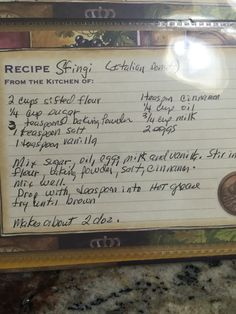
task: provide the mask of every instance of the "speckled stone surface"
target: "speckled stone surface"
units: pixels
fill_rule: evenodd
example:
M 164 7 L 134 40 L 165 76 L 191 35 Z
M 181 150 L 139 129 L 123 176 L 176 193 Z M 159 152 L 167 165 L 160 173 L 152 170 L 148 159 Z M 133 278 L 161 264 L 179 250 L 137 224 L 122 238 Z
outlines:
M 11 274 L 0 274 L 0 298 L 1 302 L 0 313 L 8 314 L 55 314 L 74 314 L 78 313 L 115 314 L 135 313 L 165 314 L 170 313 L 195 314 L 236 314 L 236 260 L 208 262 L 197 262 L 125 266 L 111 266 L 58 271 Z

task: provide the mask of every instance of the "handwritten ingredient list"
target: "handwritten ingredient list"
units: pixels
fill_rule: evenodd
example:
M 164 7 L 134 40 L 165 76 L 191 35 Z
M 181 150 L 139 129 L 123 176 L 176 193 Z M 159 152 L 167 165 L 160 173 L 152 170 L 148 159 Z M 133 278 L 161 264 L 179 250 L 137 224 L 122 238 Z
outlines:
M 203 91 L 177 77 L 180 67 L 178 59 L 165 59 L 165 50 L 94 50 L 16 51 L 0 53 L 1 91 L 1 179 L 3 234 L 23 233 L 66 232 L 135 229 L 165 227 L 178 227 L 232 225 L 236 223 L 236 218 L 225 212 L 218 203 L 217 189 L 222 177 L 235 170 L 236 154 L 236 125 L 235 89 L 236 69 L 234 60 L 235 50 L 225 49 L 229 82 L 223 93 L 218 87 Z

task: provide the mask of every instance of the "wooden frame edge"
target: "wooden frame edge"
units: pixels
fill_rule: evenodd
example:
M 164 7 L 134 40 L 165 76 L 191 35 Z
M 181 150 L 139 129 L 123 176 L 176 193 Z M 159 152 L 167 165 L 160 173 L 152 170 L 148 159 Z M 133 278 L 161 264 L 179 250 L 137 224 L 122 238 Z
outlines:
M 199 245 L 164 246 L 160 247 L 148 246 L 136 247 L 96 249 L 66 250 L 62 250 L 45 252 L 30 252 L 6 253 L 0 256 L 0 271 L 11 271 L 30 270 L 64 268 L 76 266 L 124 262 L 140 261 L 165 260 L 191 258 L 222 256 L 231 256 L 236 255 L 236 243 L 231 243 L 227 244 Z

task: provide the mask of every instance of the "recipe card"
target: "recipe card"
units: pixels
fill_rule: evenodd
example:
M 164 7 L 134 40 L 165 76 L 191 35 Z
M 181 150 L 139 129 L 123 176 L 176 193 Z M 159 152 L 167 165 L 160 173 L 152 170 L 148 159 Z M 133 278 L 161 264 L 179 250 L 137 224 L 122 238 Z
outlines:
M 176 38 L 174 43 L 167 48 L 159 49 L 74 49 L 5 51 L 0 52 L 0 69 L 1 187 L 2 226 L 3 234 L 124 230 L 181 227 L 236 226 L 236 103 L 236 48 L 210 47 L 194 41 L 184 42 Z

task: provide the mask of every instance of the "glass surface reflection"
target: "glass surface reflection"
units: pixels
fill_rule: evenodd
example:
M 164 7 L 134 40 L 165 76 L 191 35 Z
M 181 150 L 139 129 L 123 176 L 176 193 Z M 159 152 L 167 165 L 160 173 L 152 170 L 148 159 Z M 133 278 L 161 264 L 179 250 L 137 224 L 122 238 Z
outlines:
M 214 91 L 221 92 L 228 86 L 228 72 L 225 63 L 225 58 L 221 48 L 211 46 L 204 41 L 200 41 L 195 38 L 184 36 L 173 39 L 167 50 L 166 61 L 170 63 L 174 61 L 178 63 L 178 71 L 170 73 L 168 74 L 174 78 L 185 82 L 197 88 L 206 92 L 210 92 Z

